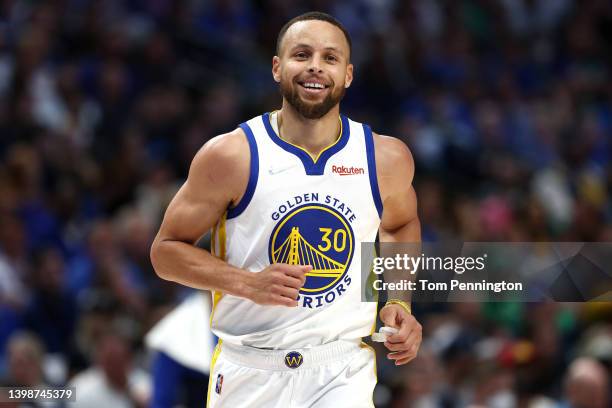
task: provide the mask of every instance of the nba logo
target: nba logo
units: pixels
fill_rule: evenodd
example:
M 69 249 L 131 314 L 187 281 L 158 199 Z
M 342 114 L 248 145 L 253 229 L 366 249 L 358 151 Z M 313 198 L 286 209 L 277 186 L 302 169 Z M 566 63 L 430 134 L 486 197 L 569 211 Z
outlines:
M 220 394 L 222 389 L 223 381 L 223 376 L 222 374 L 218 374 L 216 382 L 215 391 L 218 394 Z

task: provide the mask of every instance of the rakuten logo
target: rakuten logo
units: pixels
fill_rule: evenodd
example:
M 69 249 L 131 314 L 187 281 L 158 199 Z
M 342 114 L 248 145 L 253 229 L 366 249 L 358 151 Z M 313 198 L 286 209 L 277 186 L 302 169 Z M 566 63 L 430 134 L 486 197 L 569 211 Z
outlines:
M 359 167 L 352 167 L 338 166 L 332 165 L 332 173 L 335 173 L 341 175 L 350 175 L 365 174 L 365 170 L 363 168 Z

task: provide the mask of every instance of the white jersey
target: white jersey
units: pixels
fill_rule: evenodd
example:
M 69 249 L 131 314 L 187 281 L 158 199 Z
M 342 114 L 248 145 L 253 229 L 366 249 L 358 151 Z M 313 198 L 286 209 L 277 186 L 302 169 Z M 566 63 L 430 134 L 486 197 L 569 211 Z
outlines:
M 246 299 L 214 291 L 210 327 L 221 340 L 232 344 L 271 349 L 309 348 L 339 340 L 357 340 L 372 333 L 376 318 L 376 303 L 361 301 L 361 242 L 374 242 L 379 227 L 382 205 L 377 182 L 372 132 L 369 127 L 341 116 L 341 134 L 335 143 L 320 153 L 315 160 L 304 150 L 281 139 L 275 129 L 275 114 L 266 113 L 240 125 L 247 137 L 250 149 L 250 176 L 245 194 L 236 207 L 230 208 L 217 224 L 213 232 L 213 252 L 230 264 L 257 273 L 272 263 L 312 265 L 298 299 L 299 307 L 263 306 Z

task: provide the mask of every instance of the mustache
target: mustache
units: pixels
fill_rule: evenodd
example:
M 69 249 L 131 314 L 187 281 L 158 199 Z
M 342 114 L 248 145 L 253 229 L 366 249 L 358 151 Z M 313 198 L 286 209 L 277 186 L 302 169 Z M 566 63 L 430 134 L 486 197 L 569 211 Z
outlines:
M 335 87 L 335 83 L 333 79 L 315 75 L 308 75 L 308 76 L 301 77 L 303 76 L 298 76 L 294 78 L 293 82 L 298 84 L 301 83 L 313 81 L 322 83 L 327 87 Z
M 338 87 L 334 85 L 330 85 L 330 91 L 324 99 L 318 103 L 311 103 L 304 100 L 299 96 L 299 91 L 297 86 L 297 82 L 291 81 L 281 82 L 279 84 L 279 91 L 283 98 L 298 112 L 304 117 L 308 119 L 318 119 L 325 115 L 330 109 L 336 105 L 343 99 L 346 90 L 344 86 Z

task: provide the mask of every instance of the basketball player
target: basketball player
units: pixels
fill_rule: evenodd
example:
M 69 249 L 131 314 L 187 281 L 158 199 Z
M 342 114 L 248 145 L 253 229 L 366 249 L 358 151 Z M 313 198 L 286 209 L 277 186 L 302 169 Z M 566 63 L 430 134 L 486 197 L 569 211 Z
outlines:
M 372 395 L 376 380 L 374 352 L 360 341 L 374 330 L 377 304 L 360 301 L 360 242 L 373 242 L 379 232 L 381 242 L 420 242 L 420 230 L 412 181 L 415 166 L 408 148 L 398 139 L 374 134 L 367 125 L 359 124 L 340 114 L 339 103 L 353 78 L 350 37 L 343 26 L 330 15 L 316 12 L 304 14 L 288 22 L 280 32 L 272 65 L 273 79 L 279 83 L 283 99 L 281 109 L 251 119 L 231 132 L 214 138 L 203 146 L 192 162 L 187 180 L 170 204 L 151 250 L 152 262 L 159 276 L 191 287 L 214 290 L 211 327 L 220 340 L 213 356 L 207 402 L 211 407 L 373 407 Z M 400 330 L 387 339 L 388 357 L 401 366 L 414 358 L 421 341 L 421 327 L 411 314 L 409 303 L 394 298 L 379 313 L 384 324 Z M 211 227 L 213 231 L 212 254 L 193 245 Z

